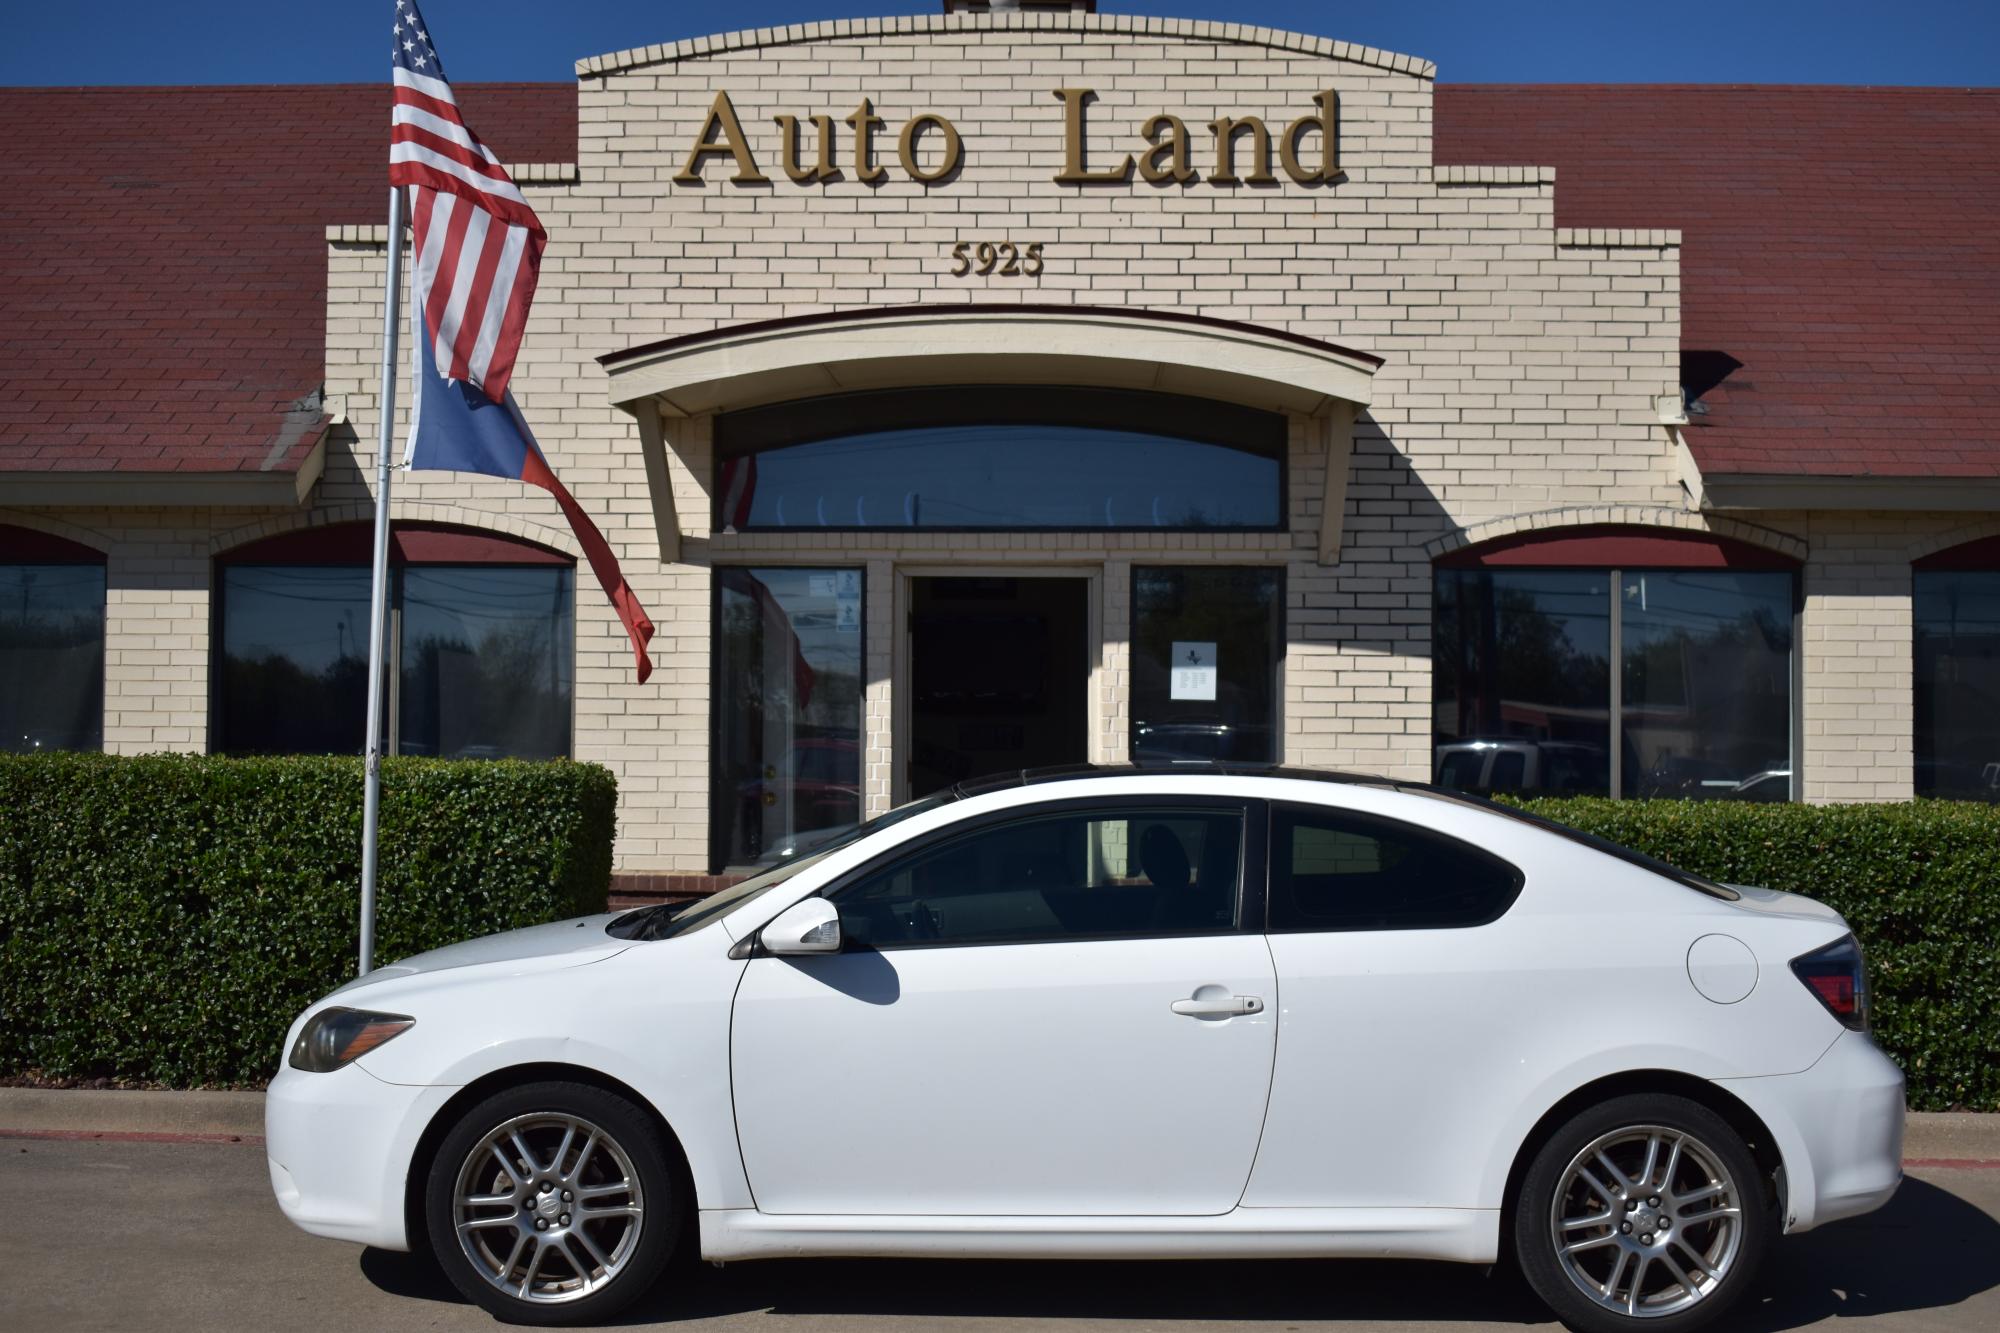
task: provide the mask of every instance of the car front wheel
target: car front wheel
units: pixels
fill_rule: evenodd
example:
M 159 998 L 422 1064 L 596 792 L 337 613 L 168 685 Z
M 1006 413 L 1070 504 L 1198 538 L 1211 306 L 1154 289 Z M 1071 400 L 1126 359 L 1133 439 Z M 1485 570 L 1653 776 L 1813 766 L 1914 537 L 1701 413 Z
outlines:
M 1742 1138 L 1719 1114 L 1680 1096 L 1639 1094 L 1617 1098 L 1573 1117 L 1540 1149 L 1522 1178 L 1512 1216 L 1515 1250 L 1528 1283 L 1566 1324 L 1587 1333 L 1613 1333 L 1641 1326 L 1664 1333 L 1682 1333 L 1708 1324 L 1739 1300 L 1753 1280 L 1771 1240 L 1772 1218 L 1759 1169 Z
M 600 1322 L 626 1307 L 653 1283 L 672 1252 L 680 1222 L 673 1178 L 657 1132 L 644 1112 L 624 1098 L 587 1084 L 541 1083 L 501 1091 L 472 1107 L 446 1135 L 430 1169 L 426 1192 L 426 1224 L 434 1254 L 459 1291 L 505 1322 L 549 1326 Z

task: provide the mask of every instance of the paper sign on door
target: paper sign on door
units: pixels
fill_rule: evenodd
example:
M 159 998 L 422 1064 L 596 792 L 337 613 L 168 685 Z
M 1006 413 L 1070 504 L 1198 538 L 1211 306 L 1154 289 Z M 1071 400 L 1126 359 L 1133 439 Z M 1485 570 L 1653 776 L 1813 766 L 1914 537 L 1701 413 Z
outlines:
M 836 629 L 843 632 L 859 633 L 861 628 L 862 571 L 850 569 L 837 571 L 833 576 L 836 604 Z
M 1170 698 L 1174 700 L 1214 700 L 1216 696 L 1217 670 L 1217 645 L 1213 642 L 1174 641 L 1172 647 Z

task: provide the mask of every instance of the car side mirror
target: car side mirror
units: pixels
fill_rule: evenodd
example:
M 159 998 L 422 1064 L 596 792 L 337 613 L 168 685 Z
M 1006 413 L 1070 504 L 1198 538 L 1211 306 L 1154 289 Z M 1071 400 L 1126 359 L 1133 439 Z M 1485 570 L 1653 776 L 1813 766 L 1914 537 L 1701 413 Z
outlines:
M 794 904 L 782 912 L 763 928 L 758 937 L 762 946 L 771 955 L 785 956 L 836 953 L 841 950 L 843 941 L 838 911 L 834 904 L 821 897 L 811 897 Z

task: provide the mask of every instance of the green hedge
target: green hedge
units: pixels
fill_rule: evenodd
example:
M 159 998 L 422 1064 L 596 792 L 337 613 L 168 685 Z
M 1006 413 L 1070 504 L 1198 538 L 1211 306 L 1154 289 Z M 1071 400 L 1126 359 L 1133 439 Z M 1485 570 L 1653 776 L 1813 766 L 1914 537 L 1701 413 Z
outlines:
M 1827 806 L 1564 799 L 1520 802 L 1524 808 L 1720 881 L 1764 886 L 1811 896 L 1842 912 L 1865 948 L 1873 990 L 1875 1037 L 1907 1075 L 1909 1105 L 1915 1110 L 2000 1110 L 2000 806 L 1927 800 L 1904 804 Z
M 275 1071 L 286 1026 L 306 1004 L 354 975 L 364 775 L 358 758 L 36 755 L 0 757 L 0 1073 L 144 1081 L 179 1086 L 259 1082 Z M 384 765 L 377 958 L 383 962 L 473 936 L 603 909 L 608 889 L 615 810 L 615 779 L 596 764 L 391 760 Z

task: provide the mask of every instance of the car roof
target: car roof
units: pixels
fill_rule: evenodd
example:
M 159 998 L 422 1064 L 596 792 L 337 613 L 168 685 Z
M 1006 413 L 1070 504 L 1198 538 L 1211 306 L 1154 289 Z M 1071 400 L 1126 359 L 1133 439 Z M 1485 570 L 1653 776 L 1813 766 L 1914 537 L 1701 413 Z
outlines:
M 1098 765 L 1087 764 L 1012 771 L 962 782 L 942 793 L 960 799 L 1039 784 L 1098 779 L 1140 777 L 1240 777 L 1311 781 L 1373 788 L 1423 796 L 1489 812 L 1528 825 L 1650 871 L 1709 896 L 1732 901 L 1740 896 L 1735 890 L 1642 853 L 1537 814 L 1454 789 L 1427 783 L 1403 781 L 1377 775 L 1270 765 L 1258 765 L 1205 760 L 1152 764 Z
M 1110 765 L 1081 764 L 1007 771 L 961 781 L 950 790 L 955 797 L 964 798 L 1020 787 L 1081 780 L 1139 777 L 1248 777 L 1314 781 L 1405 790 L 1430 790 L 1425 784 L 1403 782 L 1379 775 L 1263 764 L 1208 760 Z

